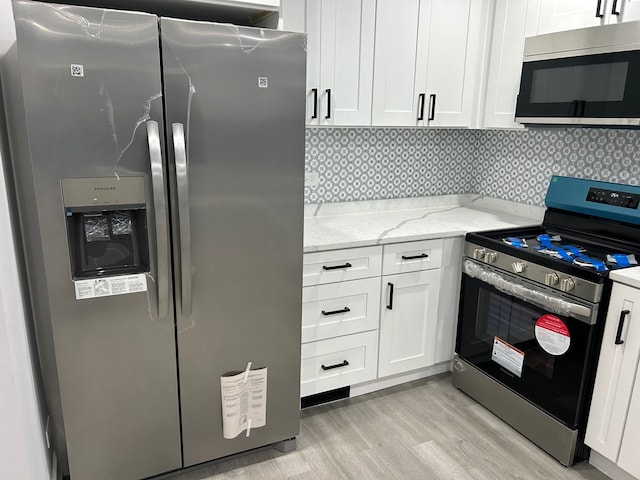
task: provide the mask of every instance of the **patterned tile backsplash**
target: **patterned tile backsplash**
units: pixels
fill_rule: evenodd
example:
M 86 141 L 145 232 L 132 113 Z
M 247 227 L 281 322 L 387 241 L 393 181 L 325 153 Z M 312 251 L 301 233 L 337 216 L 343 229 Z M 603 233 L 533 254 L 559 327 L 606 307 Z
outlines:
M 318 188 L 305 188 L 305 203 L 323 203 L 468 193 L 480 194 L 529 204 L 542 206 L 549 178 L 554 174 L 638 185 L 640 181 L 640 131 L 631 130 L 566 128 L 525 130 L 521 131 L 401 128 L 306 128 L 306 171 L 318 172 L 320 180 Z

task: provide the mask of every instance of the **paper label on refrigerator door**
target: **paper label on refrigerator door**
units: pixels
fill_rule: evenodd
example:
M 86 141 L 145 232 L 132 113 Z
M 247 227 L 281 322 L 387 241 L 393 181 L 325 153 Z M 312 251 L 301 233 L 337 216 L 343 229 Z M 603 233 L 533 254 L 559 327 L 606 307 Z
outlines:
M 569 329 L 563 321 L 557 316 L 550 314 L 545 314 L 538 318 L 535 324 L 535 336 L 540 346 L 549 354 L 558 356 L 566 353 L 570 346 L 571 340 Z
M 242 432 L 247 430 L 247 437 L 251 430 L 266 425 L 267 367 L 239 373 L 231 373 L 220 377 L 223 421 L 223 435 L 225 439 L 231 439 L 236 437 Z
M 146 274 L 136 274 L 134 275 L 127 275 L 85 280 L 74 281 L 76 300 L 141 292 L 147 291 Z
M 501 339 L 497 337 L 494 337 L 492 356 L 492 360 L 497 363 L 510 372 L 520 377 L 522 376 L 522 372 L 524 360 L 524 353 Z

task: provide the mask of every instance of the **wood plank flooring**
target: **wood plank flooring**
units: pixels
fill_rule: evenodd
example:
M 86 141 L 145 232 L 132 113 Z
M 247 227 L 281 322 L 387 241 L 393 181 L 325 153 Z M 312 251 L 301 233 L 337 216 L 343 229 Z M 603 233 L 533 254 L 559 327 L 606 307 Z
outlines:
M 566 468 L 474 401 L 452 386 L 450 374 L 443 374 L 429 379 L 416 381 L 359 397 L 304 410 L 301 415 L 301 431 L 296 452 L 283 454 L 271 449 L 265 449 L 212 464 L 166 478 L 173 480 L 224 480 L 228 479 L 267 480 L 401 479 L 466 480 L 502 479 L 521 480 L 603 480 L 609 478 L 586 463 Z

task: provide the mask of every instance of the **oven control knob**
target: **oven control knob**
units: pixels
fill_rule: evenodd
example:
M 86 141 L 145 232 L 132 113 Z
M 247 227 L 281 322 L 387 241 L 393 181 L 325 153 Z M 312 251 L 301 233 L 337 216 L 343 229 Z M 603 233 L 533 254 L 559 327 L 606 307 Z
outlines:
M 527 266 L 524 262 L 519 262 L 517 261 L 512 263 L 512 268 L 514 273 L 521 273 L 525 271 Z
M 481 260 L 484 258 L 485 254 L 485 250 L 481 248 L 477 248 L 473 250 L 473 258 L 477 260 Z
M 558 284 L 559 280 L 559 278 L 557 274 L 553 272 L 545 274 L 545 284 L 548 286 L 554 286 Z
M 571 278 L 563 278 L 560 282 L 560 289 L 565 292 L 569 292 L 575 288 L 575 283 L 573 279 Z
M 486 252 L 485 255 L 484 259 L 486 263 L 491 263 L 495 262 L 497 257 L 497 253 L 496 252 L 488 251 L 490 252 Z

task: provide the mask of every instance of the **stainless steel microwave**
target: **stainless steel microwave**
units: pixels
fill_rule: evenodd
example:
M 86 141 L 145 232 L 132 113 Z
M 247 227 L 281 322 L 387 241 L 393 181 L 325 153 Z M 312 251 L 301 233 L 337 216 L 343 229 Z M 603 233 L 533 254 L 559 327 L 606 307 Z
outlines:
M 517 99 L 515 121 L 526 124 L 620 127 L 640 127 L 640 21 L 572 30 L 525 38 L 524 55 L 519 95 Z

